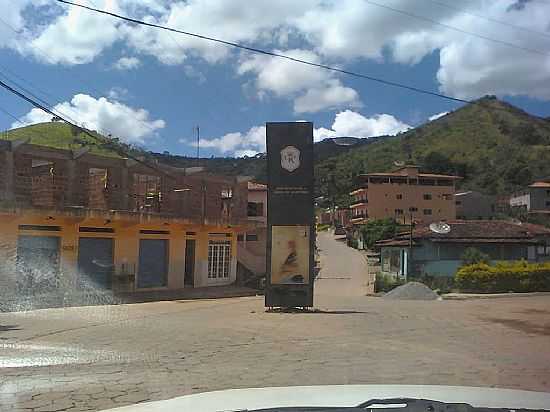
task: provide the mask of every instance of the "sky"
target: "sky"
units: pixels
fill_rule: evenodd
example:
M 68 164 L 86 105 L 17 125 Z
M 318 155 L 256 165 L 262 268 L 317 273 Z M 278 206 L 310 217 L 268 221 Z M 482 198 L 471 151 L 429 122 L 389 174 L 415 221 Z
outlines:
M 200 129 L 200 156 L 249 156 L 265 151 L 265 123 L 271 121 L 313 121 L 315 141 L 340 136 L 368 137 L 398 133 L 433 120 L 461 106 L 455 102 L 246 51 L 179 34 L 141 26 L 51 0 L 0 0 L 0 79 L 47 102 L 53 110 L 80 125 L 154 151 L 194 156 L 196 152 L 196 126 Z M 274 52 L 468 100 L 493 94 L 537 116 L 550 117 L 550 0 L 483 0 L 454 2 L 446 0 L 77 0 L 75 2 L 150 22 Z M 0 88 L 0 131 L 51 120 L 51 116 Z

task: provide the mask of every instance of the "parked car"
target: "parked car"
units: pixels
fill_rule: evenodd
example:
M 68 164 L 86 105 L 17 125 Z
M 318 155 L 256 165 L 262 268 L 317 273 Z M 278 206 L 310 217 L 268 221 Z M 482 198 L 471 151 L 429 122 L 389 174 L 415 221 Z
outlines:
M 339 226 L 341 227 L 336 227 L 335 230 L 334 234 L 337 235 L 344 236 L 346 235 L 346 231 L 343 227 Z

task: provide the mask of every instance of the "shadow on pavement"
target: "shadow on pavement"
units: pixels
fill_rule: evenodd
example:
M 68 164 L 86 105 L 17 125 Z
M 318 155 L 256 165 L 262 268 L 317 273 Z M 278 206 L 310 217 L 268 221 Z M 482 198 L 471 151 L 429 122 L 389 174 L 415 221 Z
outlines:
M 0 332 L 7 332 L 11 331 L 22 330 L 17 326 L 19 325 L 0 325 Z
M 368 313 L 363 311 L 349 310 L 323 310 L 319 309 L 299 308 L 273 308 L 271 309 L 266 309 L 265 313 L 280 313 L 303 314 L 334 314 L 338 315 L 349 314 L 361 314 Z

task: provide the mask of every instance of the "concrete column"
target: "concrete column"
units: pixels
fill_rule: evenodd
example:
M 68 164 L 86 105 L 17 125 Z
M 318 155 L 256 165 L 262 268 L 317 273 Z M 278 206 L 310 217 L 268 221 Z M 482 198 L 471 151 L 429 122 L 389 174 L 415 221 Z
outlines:
M 185 233 L 182 231 L 177 231 L 173 230 L 169 242 L 169 261 L 168 284 L 169 289 L 176 289 L 184 287 L 185 259 Z
M 194 287 L 201 287 L 208 286 L 208 230 L 203 226 L 200 231 L 197 232 L 196 241 L 196 252 L 195 250 L 196 257 L 195 266 L 194 283 Z
M 121 171 L 120 188 L 120 208 L 123 210 L 129 210 L 129 178 L 128 171 L 127 167 L 122 167 L 120 173 Z
M 75 197 L 76 188 L 77 182 L 76 177 L 77 179 L 76 170 L 76 160 L 67 160 L 65 166 L 65 171 L 67 179 L 67 183 L 65 197 L 65 206 L 73 206 L 77 204 Z

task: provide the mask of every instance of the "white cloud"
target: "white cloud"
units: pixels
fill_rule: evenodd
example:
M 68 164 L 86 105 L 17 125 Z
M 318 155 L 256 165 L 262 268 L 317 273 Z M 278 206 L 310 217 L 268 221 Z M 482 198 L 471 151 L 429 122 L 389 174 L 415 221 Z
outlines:
M 38 60 L 51 64 L 63 64 L 70 65 L 90 63 L 105 50 L 122 37 L 119 29 L 120 23 L 115 20 L 107 21 L 105 16 L 90 12 L 77 7 L 68 7 L 64 13 L 59 15 L 40 33 L 29 41 L 20 43 L 19 47 L 22 52 L 33 54 Z M 118 12 L 115 1 L 109 0 L 97 0 L 98 7 L 109 11 Z
M 445 112 L 438 113 L 433 115 L 428 118 L 428 122 L 429 120 L 430 122 L 438 119 L 448 114 L 450 112 L 446 111 L 443 111 Z
M 220 1 L 216 0 L 192 0 L 185 2 L 172 2 L 164 14 L 157 16 L 148 15 L 144 17 L 149 21 L 192 32 L 233 42 L 251 42 L 262 41 L 269 42 L 285 40 L 284 31 L 288 20 L 296 14 L 300 14 L 315 4 L 317 0 L 302 0 L 298 2 L 291 0 L 256 0 L 252 2 L 245 0 Z M 162 62 L 169 64 L 178 64 L 184 61 L 187 54 L 197 55 L 212 63 L 225 59 L 231 52 L 231 48 L 196 38 L 167 33 L 144 27 L 133 27 L 127 30 L 129 40 L 136 49 L 154 56 Z
M 141 65 L 141 63 L 139 59 L 135 57 L 121 57 L 120 59 L 115 62 L 114 67 L 115 69 L 120 70 L 129 70 L 137 68 Z
M 245 133 L 237 132 L 228 133 L 219 138 L 207 139 L 200 139 L 200 148 L 211 148 L 223 154 L 231 153 L 232 155 L 241 156 L 247 155 L 248 156 L 261 152 L 265 152 L 266 148 L 266 131 L 265 126 L 254 126 Z M 192 145 L 196 147 L 196 142 L 192 142 L 184 139 L 180 139 L 180 142 Z
M 394 135 L 407 130 L 411 128 L 411 126 L 399 120 L 392 115 L 386 114 L 378 114 L 371 117 L 366 117 L 356 112 L 350 110 L 346 110 L 336 114 L 335 119 L 332 125 L 331 129 L 321 128 L 314 129 L 314 140 L 319 141 L 326 138 L 339 137 L 357 137 L 364 138 L 376 136 L 390 135 Z
M 107 96 L 110 99 L 115 100 L 122 101 L 127 99 L 129 95 L 129 90 L 125 88 L 121 87 L 115 86 L 108 91 Z
M 395 135 L 412 127 L 388 114 L 378 114 L 371 117 L 366 117 L 349 109 L 336 114 L 331 129 L 323 128 L 314 128 L 313 133 L 314 141 L 317 142 L 326 138 L 339 137 L 356 137 L 365 138 L 374 136 Z M 265 126 L 255 126 L 245 133 L 237 132 L 228 133 L 219 138 L 205 139 L 200 140 L 200 148 L 210 148 L 224 155 L 232 155 L 237 157 L 250 156 L 266 151 L 266 131 Z M 181 143 L 196 146 L 196 143 L 190 140 L 180 139 Z
M 308 89 L 306 93 L 296 98 L 294 102 L 294 111 L 297 113 L 311 113 L 329 109 L 335 109 L 343 106 L 354 107 L 360 107 L 359 95 L 354 89 L 342 86 L 339 81 L 334 79 L 326 83 L 325 87 Z
M 486 94 L 509 95 L 525 95 L 550 101 L 550 48 L 548 37 L 497 24 L 428 1 L 384 0 L 384 5 L 470 32 L 540 52 L 534 53 L 479 38 L 359 0 L 254 0 L 201 0 L 175 1 L 131 0 L 94 0 L 98 7 L 154 22 L 231 41 L 272 48 L 288 48 L 287 44 L 301 44 L 300 53 L 312 60 L 342 65 L 369 60 L 382 62 L 389 56 L 392 61 L 401 64 L 416 64 L 431 53 L 440 53 L 437 75 L 441 91 L 462 98 L 473 98 Z M 47 63 L 68 65 L 89 63 L 119 41 L 138 53 L 152 55 L 164 64 L 182 64 L 190 56 L 197 56 L 211 63 L 225 61 L 233 52 L 231 48 L 203 40 L 121 22 L 74 7 L 60 7 L 51 0 L 19 0 L 4 9 L 3 19 L 23 34 L 17 35 L 6 27 L 0 26 L 0 47 L 11 47 Z M 257 77 L 254 83 L 260 95 L 270 94 L 294 100 L 307 94 L 315 94 L 313 80 L 321 78 L 322 89 L 331 88 L 326 79 L 341 80 L 330 74 L 319 75 L 322 71 L 287 62 L 289 68 L 271 58 L 250 58 L 238 63 L 238 70 L 243 73 L 252 73 Z M 462 3 L 459 9 L 550 35 L 549 27 L 550 3 L 545 1 L 522 2 L 522 7 L 510 7 L 516 0 L 486 1 Z M 44 18 L 38 11 L 32 20 L 24 21 L 23 11 L 31 5 L 47 4 Z M 322 97 L 344 95 L 341 83 L 333 90 L 324 92 Z M 261 62 L 268 62 L 265 70 L 255 67 Z M 313 112 L 314 107 L 307 103 L 307 108 Z M 328 102 L 322 106 L 331 107 Z
M 68 102 L 63 102 L 56 105 L 52 110 L 65 116 L 79 121 L 79 125 L 106 134 L 110 134 L 130 143 L 144 143 L 145 139 L 154 136 L 156 131 L 165 127 L 165 122 L 161 120 L 151 120 L 148 112 L 144 109 L 135 109 L 116 101 L 110 101 L 103 97 L 97 99 L 85 94 L 77 94 Z M 36 108 L 34 108 L 22 118 L 22 123 L 17 122 L 12 124 L 12 128 L 43 122 L 49 122 L 52 116 Z
M 346 107 L 358 107 L 360 103 L 358 93 L 353 89 L 343 86 L 340 80 L 336 78 L 334 74 L 311 66 L 299 65 L 291 61 L 279 58 L 273 58 L 266 56 L 256 55 L 242 61 L 237 70 L 238 74 L 243 75 L 251 73 L 256 76 L 254 84 L 258 91 L 259 97 L 263 97 L 267 92 L 279 97 L 288 97 L 294 99 L 294 113 L 318 112 L 322 110 Z M 299 59 L 320 63 L 320 57 L 311 51 L 298 49 L 283 51 L 276 49 L 275 53 L 284 54 Z

